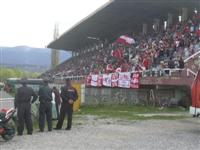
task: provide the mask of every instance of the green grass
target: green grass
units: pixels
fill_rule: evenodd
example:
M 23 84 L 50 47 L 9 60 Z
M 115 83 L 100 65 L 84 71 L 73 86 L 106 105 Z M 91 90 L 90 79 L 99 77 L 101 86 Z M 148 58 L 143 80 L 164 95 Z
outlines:
M 186 113 L 189 111 L 180 107 L 172 108 L 163 108 L 161 109 L 157 107 L 143 106 L 135 106 L 119 105 L 115 105 L 105 106 L 99 105 L 97 106 L 82 106 L 80 110 L 74 114 L 77 115 L 94 115 L 99 117 L 100 118 L 116 118 L 120 119 L 137 120 L 156 119 L 165 119 L 169 120 L 186 118 L 189 117 L 181 113 Z M 149 116 L 145 114 L 153 114 Z M 166 114 L 167 112 L 167 116 Z

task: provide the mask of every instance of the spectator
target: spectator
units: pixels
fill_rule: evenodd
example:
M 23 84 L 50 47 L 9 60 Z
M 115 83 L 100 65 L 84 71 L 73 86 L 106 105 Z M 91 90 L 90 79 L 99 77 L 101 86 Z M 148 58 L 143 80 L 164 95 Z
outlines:
M 182 69 L 184 68 L 184 62 L 182 58 L 183 57 L 180 57 L 179 62 L 179 68 Z
M 200 20 L 200 13 L 195 13 L 192 18 L 185 22 L 179 22 L 167 27 L 166 30 L 158 30 L 148 34 L 144 34 L 134 35 L 134 39 L 136 40 L 135 44 L 129 47 L 117 44 L 106 44 L 109 46 L 96 46 L 92 49 L 96 49 L 95 50 L 84 52 L 79 55 L 68 60 L 62 64 L 54 70 L 48 72 L 50 77 L 58 73 L 62 76 L 77 75 L 87 75 L 91 72 L 102 73 L 111 73 L 115 71 L 120 68 L 123 73 L 125 67 L 123 62 L 126 60 L 126 66 L 130 66 L 127 68 L 132 68 L 132 70 L 140 70 L 144 67 L 146 69 L 154 69 L 158 67 L 161 61 L 164 62 L 169 62 L 168 65 L 169 68 L 175 68 L 176 62 L 179 68 L 179 61 L 174 61 L 179 57 L 187 58 L 191 55 L 195 53 L 199 47 L 200 37 L 200 30 L 199 26 Z M 67 70 L 71 70 L 71 72 L 65 71 Z M 70 68 L 74 68 L 73 70 Z
M 147 70 L 149 69 L 149 61 L 147 57 L 146 56 L 143 60 L 143 65 L 146 71 Z
M 172 61 L 172 57 L 170 57 L 170 61 L 168 63 L 168 68 L 172 69 L 175 68 L 175 64 L 173 59 Z

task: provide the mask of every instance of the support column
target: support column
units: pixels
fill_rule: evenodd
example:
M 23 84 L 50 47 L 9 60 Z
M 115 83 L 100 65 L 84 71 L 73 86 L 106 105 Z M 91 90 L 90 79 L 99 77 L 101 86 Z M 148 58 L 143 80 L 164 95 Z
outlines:
M 153 23 L 154 27 L 154 30 L 157 31 L 159 30 L 160 26 L 160 20 L 156 18 L 154 20 L 154 25 Z
M 52 49 L 51 52 L 51 67 L 53 68 L 59 64 L 59 51 L 54 49 Z
M 167 26 L 171 26 L 173 23 L 173 15 L 170 13 L 168 13 Z
M 182 21 L 187 21 L 188 15 L 188 9 L 186 8 L 182 8 L 182 16 L 181 14 L 182 18 Z
M 143 23 L 142 33 L 145 34 L 147 34 L 147 27 L 148 27 L 146 23 Z
M 74 57 L 74 51 L 72 51 L 72 57 Z

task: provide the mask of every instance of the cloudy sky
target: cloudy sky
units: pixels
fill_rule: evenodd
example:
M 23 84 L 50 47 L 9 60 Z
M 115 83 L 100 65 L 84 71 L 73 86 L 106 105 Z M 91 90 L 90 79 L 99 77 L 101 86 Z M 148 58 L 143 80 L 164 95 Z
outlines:
M 0 46 L 8 46 L 10 47 L 24 45 L 34 47 L 44 48 L 47 45 L 53 40 L 53 32 L 55 23 L 59 23 L 59 30 L 60 34 L 66 31 L 71 27 L 82 19 L 90 14 L 110 0 L 0 0 Z

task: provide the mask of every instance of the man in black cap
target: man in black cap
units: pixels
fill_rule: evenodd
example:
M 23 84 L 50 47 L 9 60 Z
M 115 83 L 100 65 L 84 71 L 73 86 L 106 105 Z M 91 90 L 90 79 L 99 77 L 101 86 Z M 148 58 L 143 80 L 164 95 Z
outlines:
M 75 102 L 78 98 L 77 90 L 74 87 L 73 88 L 69 79 L 66 80 L 66 84 L 65 86 L 61 88 L 61 94 L 62 102 L 60 111 L 60 115 L 55 129 L 59 130 L 60 129 L 62 128 L 63 123 L 66 113 L 68 117 L 67 121 L 67 125 L 66 130 L 70 130 L 72 125 L 72 118 L 73 110 L 73 106 L 74 100 Z
M 15 97 L 15 108 L 17 108 L 18 126 L 18 135 L 22 135 L 23 134 L 24 126 L 24 121 L 25 123 L 27 128 L 27 132 L 30 136 L 32 134 L 33 130 L 33 126 L 31 116 L 31 103 L 35 102 L 37 100 L 37 96 L 36 94 L 31 87 L 27 87 L 27 79 L 25 78 L 21 80 L 22 87 L 18 88 Z
M 42 86 L 40 87 L 39 92 L 39 99 L 40 103 L 39 110 L 39 127 L 41 132 L 45 131 L 44 130 L 45 124 L 45 116 L 46 114 L 46 118 L 48 126 L 48 131 L 52 131 L 52 102 L 51 104 L 52 98 L 52 90 L 49 86 L 48 84 L 48 80 L 44 80 L 44 82 Z

